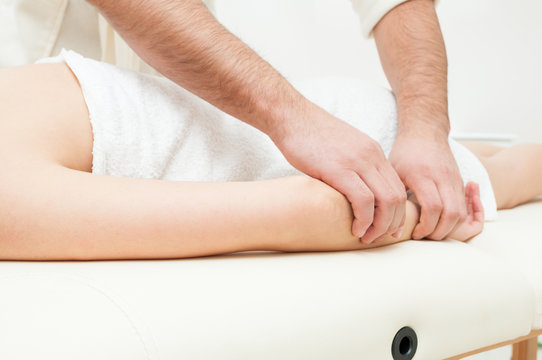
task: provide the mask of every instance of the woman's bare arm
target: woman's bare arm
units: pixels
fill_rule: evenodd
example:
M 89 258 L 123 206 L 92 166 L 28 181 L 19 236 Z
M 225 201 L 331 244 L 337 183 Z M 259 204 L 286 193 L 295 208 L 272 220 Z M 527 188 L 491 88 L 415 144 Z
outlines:
M 350 204 L 341 194 L 318 180 L 302 176 L 255 182 L 194 183 L 122 178 L 97 175 L 70 169 L 54 164 L 29 162 L 1 179 L 0 194 L 3 200 L 0 206 L 0 258 L 22 260 L 79 260 L 177 258 L 201 256 L 253 250 L 302 251 L 327 251 L 370 248 L 351 235 L 352 214 Z M 415 207 L 410 203 L 402 240 L 409 238 L 417 216 Z M 377 243 L 378 246 L 401 240 L 389 237 Z

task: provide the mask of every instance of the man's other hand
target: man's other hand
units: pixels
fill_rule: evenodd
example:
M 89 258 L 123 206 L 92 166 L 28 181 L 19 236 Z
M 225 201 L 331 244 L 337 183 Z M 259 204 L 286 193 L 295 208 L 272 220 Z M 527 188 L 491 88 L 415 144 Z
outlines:
M 414 229 L 412 237 L 416 239 L 426 238 L 436 240 L 445 239 L 457 224 L 465 220 L 467 214 L 466 210 L 463 183 L 458 167 L 449 147 L 447 136 L 428 136 L 428 134 L 410 134 L 399 134 L 388 158 L 403 182 L 415 195 L 421 207 L 421 214 L 420 221 Z

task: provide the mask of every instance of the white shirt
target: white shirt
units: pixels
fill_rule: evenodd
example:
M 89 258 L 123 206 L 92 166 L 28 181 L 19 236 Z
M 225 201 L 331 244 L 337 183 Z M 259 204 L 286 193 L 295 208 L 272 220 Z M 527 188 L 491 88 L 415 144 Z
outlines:
M 0 0 L 0 46 L 0 67 L 13 66 L 32 63 L 41 58 L 55 55 L 63 48 L 73 49 L 85 56 L 142 72 L 149 73 L 156 73 L 153 69 L 137 56 L 133 51 L 97 11 L 94 7 L 83 0 Z M 351 0 L 352 6 L 360 17 L 363 35 L 370 36 L 373 28 L 386 13 L 399 4 L 408 0 Z M 214 0 L 204 0 L 210 10 L 214 11 Z

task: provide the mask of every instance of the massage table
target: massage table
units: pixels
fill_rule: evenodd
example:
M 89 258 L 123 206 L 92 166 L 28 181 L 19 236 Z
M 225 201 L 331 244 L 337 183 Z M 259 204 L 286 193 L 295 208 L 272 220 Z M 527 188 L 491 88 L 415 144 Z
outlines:
M 0 262 L 0 359 L 70 359 L 132 360 L 223 359 L 455 359 L 494 347 L 514 343 L 514 359 L 536 359 L 536 337 L 542 333 L 542 198 L 511 210 L 499 211 L 497 220 L 486 223 L 484 232 L 469 242 L 447 241 L 408 241 L 395 245 L 363 251 L 294 254 L 257 252 L 181 260 L 146 261 L 47 262 Z

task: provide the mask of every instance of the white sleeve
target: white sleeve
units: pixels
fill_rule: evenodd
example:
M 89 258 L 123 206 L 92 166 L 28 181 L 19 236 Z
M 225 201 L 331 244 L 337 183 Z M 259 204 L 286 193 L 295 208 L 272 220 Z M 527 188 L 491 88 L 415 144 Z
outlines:
M 363 36 L 370 37 L 374 27 L 386 13 L 398 5 L 408 0 L 351 0 L 352 6 L 359 16 L 361 23 Z

